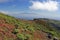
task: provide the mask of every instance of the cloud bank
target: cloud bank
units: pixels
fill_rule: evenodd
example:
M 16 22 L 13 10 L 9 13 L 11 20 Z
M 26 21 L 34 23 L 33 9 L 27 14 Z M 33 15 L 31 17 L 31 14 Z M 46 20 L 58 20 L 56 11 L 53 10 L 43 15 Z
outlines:
M 8 11 L 4 11 L 0 10 L 0 13 L 9 14 L 9 12 Z
M 43 10 L 54 11 L 58 10 L 58 2 L 50 0 L 49 0 L 46 2 L 35 1 L 31 1 L 32 5 L 28 7 L 31 9 L 36 10 Z

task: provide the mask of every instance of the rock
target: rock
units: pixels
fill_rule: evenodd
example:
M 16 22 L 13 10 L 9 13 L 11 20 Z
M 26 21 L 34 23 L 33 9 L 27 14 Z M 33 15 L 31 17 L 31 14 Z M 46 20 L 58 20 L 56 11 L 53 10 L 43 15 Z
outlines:
M 52 39 L 52 36 L 49 32 L 47 37 L 50 39 Z
M 56 37 L 54 37 L 53 40 L 58 40 L 58 38 Z
M 50 35 L 46 36 L 50 39 L 52 39 L 52 36 Z

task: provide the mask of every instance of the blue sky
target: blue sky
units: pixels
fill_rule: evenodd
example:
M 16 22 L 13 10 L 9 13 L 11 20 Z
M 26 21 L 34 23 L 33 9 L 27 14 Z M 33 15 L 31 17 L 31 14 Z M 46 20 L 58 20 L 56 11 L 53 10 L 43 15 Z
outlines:
M 60 0 L 0 0 L 0 12 L 2 12 L 6 14 L 7 14 L 20 18 L 28 19 L 37 18 L 45 18 L 58 19 L 60 18 Z

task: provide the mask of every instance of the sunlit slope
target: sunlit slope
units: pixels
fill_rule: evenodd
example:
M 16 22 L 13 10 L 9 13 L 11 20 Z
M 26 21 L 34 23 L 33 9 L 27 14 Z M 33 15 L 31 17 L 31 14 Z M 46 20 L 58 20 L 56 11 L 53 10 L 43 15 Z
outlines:
M 0 13 L 0 40 L 46 40 L 53 39 L 51 40 L 58 38 L 56 39 L 59 39 L 60 37 L 60 32 L 59 34 L 60 30 L 59 32 L 56 28 L 50 26 L 54 26 L 51 24 L 50 23 L 50 22 L 46 21 L 48 22 L 41 20 L 37 20 L 39 21 L 33 20 L 32 21 L 19 19 L 11 16 L 6 15 L 2 13 Z M 51 38 L 48 37 L 49 35 Z M 52 23 L 53 22 L 51 22 L 51 23 Z M 54 22 L 53 23 L 54 25 Z M 58 22 L 58 24 L 59 24 L 59 23 Z M 50 35 L 51 35 L 52 36 L 50 36 Z M 55 37 L 56 37 L 57 38 L 55 38 Z

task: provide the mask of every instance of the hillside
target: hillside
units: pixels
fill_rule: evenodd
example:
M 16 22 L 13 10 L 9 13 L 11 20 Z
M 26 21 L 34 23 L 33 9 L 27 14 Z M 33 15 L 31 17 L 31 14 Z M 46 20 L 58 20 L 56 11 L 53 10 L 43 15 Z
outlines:
M 53 20 L 47 19 L 40 19 L 28 20 L 24 20 L 20 19 L 10 16 L 6 15 L 2 13 L 0 13 L 0 40 L 60 40 L 59 37 L 60 39 L 60 24 L 59 26 L 60 22 L 60 21 Z

